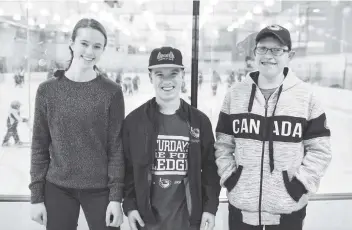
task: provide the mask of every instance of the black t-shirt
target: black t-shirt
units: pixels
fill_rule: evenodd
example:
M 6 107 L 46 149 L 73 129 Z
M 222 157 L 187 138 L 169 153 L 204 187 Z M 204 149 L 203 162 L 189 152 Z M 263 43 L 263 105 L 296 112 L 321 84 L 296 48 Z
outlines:
M 189 129 L 187 123 L 180 119 L 178 115 L 166 115 L 160 114 L 159 129 L 159 134 L 157 140 L 157 148 L 155 154 L 155 159 L 153 167 L 151 204 L 155 212 L 158 224 L 154 225 L 147 225 L 142 229 L 153 230 L 192 230 L 189 226 L 189 207 L 187 205 L 185 183 L 187 180 L 188 165 L 189 133 Z

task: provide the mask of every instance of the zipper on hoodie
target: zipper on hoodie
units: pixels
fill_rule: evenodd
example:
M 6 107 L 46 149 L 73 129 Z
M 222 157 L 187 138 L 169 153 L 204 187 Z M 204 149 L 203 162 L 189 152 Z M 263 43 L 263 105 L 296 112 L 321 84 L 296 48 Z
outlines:
M 262 146 L 261 166 L 260 177 L 260 184 L 259 201 L 259 225 L 263 225 L 261 223 L 261 219 L 262 201 L 262 196 L 263 178 L 263 174 L 264 160 L 265 144 L 265 140 L 268 129 L 267 131 L 267 120 L 268 102 L 270 97 L 270 95 L 268 99 L 266 99 L 266 100 L 264 108 L 265 108 L 265 116 L 264 125 L 265 123 L 264 129 L 265 134 Z

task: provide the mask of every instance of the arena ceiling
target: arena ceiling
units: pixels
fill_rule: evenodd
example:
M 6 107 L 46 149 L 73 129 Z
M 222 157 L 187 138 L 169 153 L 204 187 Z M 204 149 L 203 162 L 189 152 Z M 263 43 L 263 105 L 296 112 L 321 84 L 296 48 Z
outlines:
M 126 41 L 138 44 L 159 43 L 168 38 L 183 41 L 189 45 L 192 35 L 192 7 L 193 1 L 189 0 L 122 0 L 118 1 L 102 0 L 28 0 L 24 1 L 0 0 L 0 20 L 3 26 L 11 25 L 31 30 L 70 33 L 75 23 L 82 17 L 92 17 L 102 22 L 108 30 L 110 43 L 114 44 Z M 273 23 L 280 23 L 287 27 L 293 32 L 303 26 L 307 25 L 307 16 L 309 16 L 310 26 L 313 30 L 315 24 L 319 25 L 327 19 L 327 11 L 334 7 L 339 5 L 341 1 L 336 0 L 328 1 L 294 1 L 272 0 L 244 1 L 228 0 L 200 0 L 200 29 L 205 31 L 204 35 L 215 40 L 219 35 L 219 30 L 231 32 L 235 29 L 250 32 L 257 31 L 264 26 Z M 321 29 L 315 26 L 317 31 L 327 34 L 333 38 L 333 28 L 327 28 Z

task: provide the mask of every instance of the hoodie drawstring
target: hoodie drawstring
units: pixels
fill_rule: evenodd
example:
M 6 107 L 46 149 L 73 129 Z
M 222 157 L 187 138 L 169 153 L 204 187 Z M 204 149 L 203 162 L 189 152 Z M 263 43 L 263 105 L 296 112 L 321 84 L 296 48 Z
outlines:
M 249 114 L 252 110 L 254 99 L 256 91 L 256 85 L 254 84 L 252 84 L 252 88 L 251 92 L 250 99 L 248 107 L 248 112 Z
M 274 109 L 272 115 L 272 119 L 271 119 L 269 131 L 271 132 L 269 136 L 269 160 L 271 174 L 273 172 L 274 168 L 274 157 L 273 140 L 273 134 L 274 122 L 274 118 L 278 102 L 282 91 L 283 85 L 281 85 L 279 89 L 277 98 Z
M 272 118 L 269 126 L 270 135 L 269 133 L 269 162 L 271 174 L 273 172 L 274 168 L 274 158 L 273 139 L 273 133 L 274 123 L 273 118 L 274 118 L 278 102 L 283 88 L 283 86 L 282 84 L 279 88 L 278 94 L 274 109 L 272 114 Z M 252 84 L 252 86 L 249 104 L 248 107 L 248 113 L 251 113 L 253 105 L 256 89 L 257 88 L 255 84 Z
M 269 140 L 269 162 L 271 174 L 273 172 L 274 168 L 274 157 L 273 140 L 274 120 L 274 118 L 278 102 L 282 92 L 283 88 L 283 84 L 281 84 L 280 88 L 279 86 L 278 94 L 274 109 L 272 115 L 272 116 L 269 120 L 269 132 L 270 132 L 268 136 Z M 251 113 L 254 101 L 257 85 L 253 83 L 252 86 L 250 98 L 248 108 L 248 113 Z M 251 76 L 254 82 L 258 83 L 259 72 L 253 72 Z M 288 74 L 289 70 L 289 68 L 285 67 L 283 71 L 284 77 L 286 78 Z

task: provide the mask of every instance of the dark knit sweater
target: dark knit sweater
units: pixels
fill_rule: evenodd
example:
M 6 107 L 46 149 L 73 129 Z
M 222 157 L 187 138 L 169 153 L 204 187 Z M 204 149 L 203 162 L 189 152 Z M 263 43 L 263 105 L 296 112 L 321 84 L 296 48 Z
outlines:
M 83 189 L 102 188 L 108 187 L 110 191 L 109 200 L 121 202 L 124 177 L 124 163 L 120 131 L 125 112 L 123 95 L 120 87 L 112 81 L 102 76 L 87 82 L 74 82 L 65 77 L 64 72 L 58 73 L 56 78 L 52 78 L 40 84 L 36 94 L 31 157 L 31 182 L 29 186 L 31 193 L 31 203 L 44 202 L 44 185 L 46 180 L 59 186 L 67 188 Z

